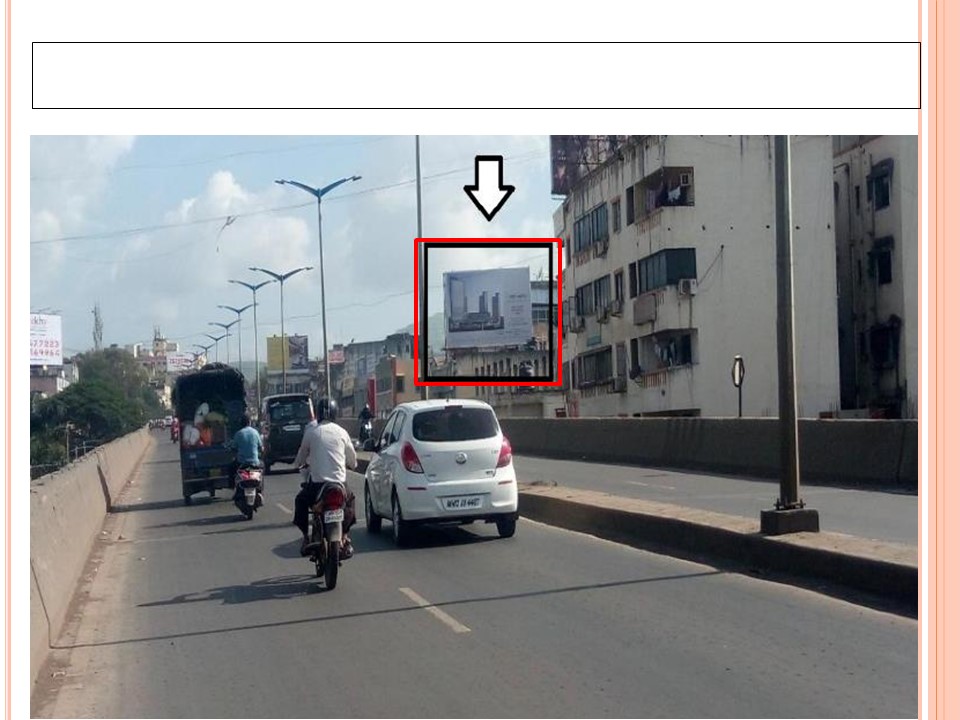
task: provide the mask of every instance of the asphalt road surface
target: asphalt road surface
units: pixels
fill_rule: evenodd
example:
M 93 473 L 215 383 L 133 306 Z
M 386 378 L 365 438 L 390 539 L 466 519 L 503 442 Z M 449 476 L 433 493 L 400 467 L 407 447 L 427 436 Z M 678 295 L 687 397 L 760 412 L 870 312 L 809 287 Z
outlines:
M 772 509 L 779 494 L 779 482 L 775 481 L 673 471 L 664 469 L 549 459 L 514 455 L 519 482 L 545 482 L 578 489 L 588 489 L 620 496 L 645 499 L 727 514 L 754 518 L 759 522 L 761 510 Z M 801 485 L 801 498 L 819 513 L 822 530 L 917 546 L 918 542 L 918 494 L 889 490 L 870 490 L 809 485 Z
M 338 587 L 328 593 L 298 552 L 298 533 L 289 520 L 300 476 L 294 473 L 268 476 L 266 504 L 252 522 L 245 521 L 225 497 L 182 505 L 175 447 L 162 441 L 147 457 L 94 554 L 78 607 L 33 696 L 33 715 L 40 717 L 675 717 L 917 717 L 917 622 L 795 588 L 638 550 L 521 519 L 515 538 L 499 540 L 494 526 L 422 530 L 411 548 L 397 550 L 390 542 L 388 521 L 379 536 L 368 535 L 361 522 L 353 531 L 357 555 L 342 566 Z M 359 492 L 359 475 L 350 480 Z

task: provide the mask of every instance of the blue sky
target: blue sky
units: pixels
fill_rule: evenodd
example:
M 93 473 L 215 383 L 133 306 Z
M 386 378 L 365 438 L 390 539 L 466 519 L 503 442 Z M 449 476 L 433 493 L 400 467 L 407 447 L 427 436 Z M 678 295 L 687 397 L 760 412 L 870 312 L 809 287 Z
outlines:
M 92 346 L 93 306 L 100 302 L 106 345 L 150 341 L 154 326 L 189 350 L 193 343 L 209 343 L 210 322 L 228 322 L 237 316 L 216 305 L 244 306 L 252 300 L 248 290 L 228 283 L 229 278 L 256 282 L 267 277 L 246 268 L 257 265 L 281 272 L 308 264 L 316 268 L 288 280 L 284 289 L 286 332 L 308 334 L 311 357 L 322 353 L 319 253 L 315 202 L 304 192 L 272 182 L 281 177 L 320 187 L 343 176 L 362 175 L 362 180 L 342 186 L 325 197 L 322 208 L 329 343 L 377 339 L 412 322 L 413 248 L 416 226 L 414 139 L 410 136 L 142 136 L 136 137 L 36 136 L 31 143 L 31 309 L 60 311 L 68 354 Z M 550 197 L 548 136 L 425 136 L 421 138 L 424 237 L 550 237 L 556 201 Z M 492 223 L 484 220 L 462 189 L 473 180 L 473 159 L 479 153 L 505 156 L 504 182 L 518 188 Z M 280 332 L 279 289 L 275 284 L 259 292 L 260 359 L 265 359 L 265 336 Z M 430 272 L 507 265 L 517 258 L 496 251 L 432 264 Z M 245 359 L 252 359 L 253 318 L 249 310 L 241 320 Z M 439 286 L 430 292 L 432 307 L 443 307 Z M 220 232 L 228 215 L 237 218 Z

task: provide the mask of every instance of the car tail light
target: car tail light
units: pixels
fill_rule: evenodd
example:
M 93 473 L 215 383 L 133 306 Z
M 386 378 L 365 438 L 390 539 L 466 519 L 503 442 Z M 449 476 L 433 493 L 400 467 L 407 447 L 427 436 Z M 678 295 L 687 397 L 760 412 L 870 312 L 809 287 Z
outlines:
M 327 490 L 322 497 L 321 503 L 324 509 L 336 509 L 344 506 L 345 502 L 345 496 L 342 490 L 338 487 L 334 486 Z
M 501 447 L 497 464 L 498 468 L 507 466 L 512 462 L 512 448 L 508 438 L 504 436 Z
M 404 444 L 401 453 L 401 457 L 404 467 L 408 472 L 415 473 L 424 473 L 422 465 L 412 445 L 408 442 Z

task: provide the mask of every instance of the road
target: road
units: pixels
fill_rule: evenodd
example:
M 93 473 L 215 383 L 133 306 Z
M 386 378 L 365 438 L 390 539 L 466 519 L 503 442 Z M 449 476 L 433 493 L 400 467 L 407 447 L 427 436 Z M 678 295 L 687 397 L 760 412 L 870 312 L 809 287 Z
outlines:
M 588 489 L 620 496 L 652 500 L 733 515 L 755 518 L 759 522 L 761 510 L 771 509 L 780 492 L 778 481 L 692 473 L 661 469 L 549 459 L 514 455 L 518 476 L 522 483 L 545 482 L 578 489 Z M 818 510 L 822 530 L 918 546 L 918 494 L 885 490 L 870 490 L 804 485 L 800 494 L 808 506 Z
M 107 534 L 94 556 L 80 606 L 54 652 L 54 662 L 35 693 L 32 716 L 40 717 L 853 717 L 905 717 L 917 714 L 917 622 L 799 589 L 642 551 L 523 520 L 514 539 L 500 540 L 491 526 L 422 531 L 412 548 L 395 550 L 387 533 L 372 537 L 359 525 L 353 532 L 358 555 L 343 565 L 337 590 L 326 592 L 308 562 L 298 557 L 298 532 L 288 523 L 299 476 L 287 473 L 268 477 L 266 506 L 252 522 L 244 521 L 225 497 L 182 505 L 174 447 L 162 442 L 148 457 L 107 525 Z

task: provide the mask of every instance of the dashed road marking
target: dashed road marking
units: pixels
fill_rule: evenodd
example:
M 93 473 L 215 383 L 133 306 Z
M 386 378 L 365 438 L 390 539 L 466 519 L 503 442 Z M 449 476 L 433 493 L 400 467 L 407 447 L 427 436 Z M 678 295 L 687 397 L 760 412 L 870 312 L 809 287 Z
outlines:
M 293 511 L 289 509 L 279 502 L 275 505 L 284 512 L 290 515 Z
M 409 588 L 401 587 L 399 591 L 457 633 L 468 633 L 472 630 L 458 621 L 447 613 L 432 604 L 413 590 Z

